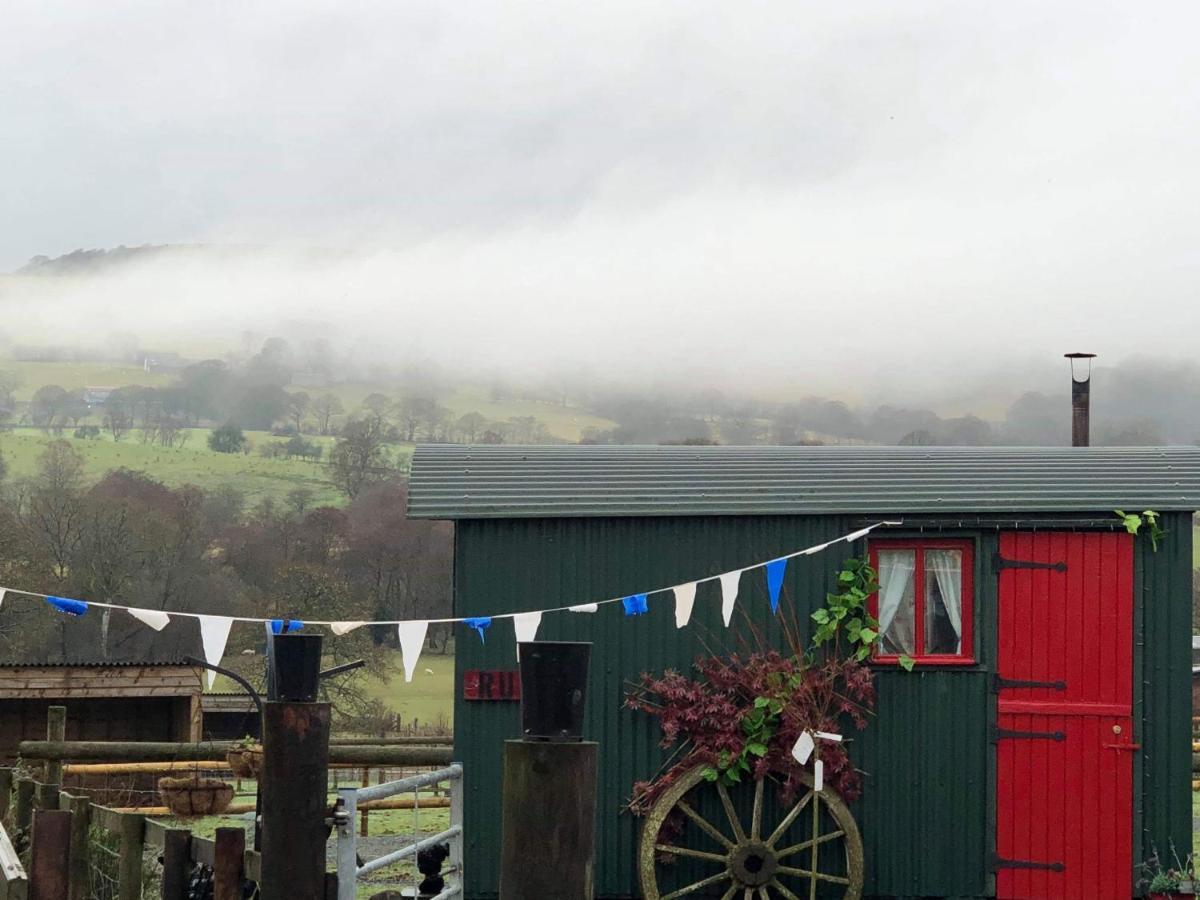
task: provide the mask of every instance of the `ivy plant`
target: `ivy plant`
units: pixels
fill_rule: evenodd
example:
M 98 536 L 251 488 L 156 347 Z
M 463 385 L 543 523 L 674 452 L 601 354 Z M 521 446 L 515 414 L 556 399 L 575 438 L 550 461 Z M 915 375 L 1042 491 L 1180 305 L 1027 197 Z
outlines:
M 880 637 L 879 621 L 871 615 L 867 606 L 867 599 L 879 589 L 878 574 L 867 560 L 852 558 L 845 562 L 837 577 L 838 591 L 827 594 L 825 606 L 813 612 L 811 616 L 817 627 L 813 634 L 813 646 L 819 646 L 833 640 L 841 641 L 843 637 L 848 645 L 845 652 L 860 663 L 868 658 Z M 913 669 L 913 660 L 908 655 L 900 655 L 898 662 L 907 672 Z
M 1157 552 L 1159 539 L 1168 533 L 1158 525 L 1158 513 L 1152 510 L 1145 510 L 1141 514 L 1124 512 L 1122 509 L 1113 510 L 1121 520 L 1123 525 L 1129 534 L 1136 536 L 1140 531 L 1143 525 L 1147 526 L 1148 532 L 1151 542 L 1153 551 Z

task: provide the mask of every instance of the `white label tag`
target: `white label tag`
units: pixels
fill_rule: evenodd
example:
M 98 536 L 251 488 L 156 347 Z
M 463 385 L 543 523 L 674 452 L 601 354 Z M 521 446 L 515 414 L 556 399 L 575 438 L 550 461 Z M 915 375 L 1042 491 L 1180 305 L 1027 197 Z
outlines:
M 814 790 L 820 792 L 823 788 L 823 763 L 820 759 L 814 760 L 813 770 Z
M 836 742 L 841 742 L 843 738 L 842 734 L 827 733 L 818 731 L 814 735 L 819 738 Z
M 815 746 L 813 736 L 809 731 L 804 731 L 799 737 L 792 749 L 792 756 L 802 765 L 806 764 L 811 756 Z

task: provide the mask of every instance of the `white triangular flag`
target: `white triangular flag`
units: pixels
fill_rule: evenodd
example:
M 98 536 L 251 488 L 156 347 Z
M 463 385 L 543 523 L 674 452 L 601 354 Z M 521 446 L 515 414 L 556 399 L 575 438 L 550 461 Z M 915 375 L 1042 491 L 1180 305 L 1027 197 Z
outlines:
M 675 621 L 677 629 L 687 625 L 691 617 L 696 591 L 696 582 L 687 583 L 674 587 L 675 601 Z
M 534 641 L 542 616 L 541 611 L 535 611 L 517 614 L 512 617 L 517 643 Z
M 733 572 L 722 574 L 719 578 L 722 590 L 722 614 L 725 626 L 729 626 L 737 597 L 742 569 Z
M 329 627 L 332 633 L 337 636 L 343 635 L 360 627 L 366 623 L 362 621 L 346 621 L 344 622 L 332 622 Z
M 598 610 L 598 603 L 585 603 L 587 604 L 582 604 L 570 606 L 569 611 L 577 613 L 596 613 Z
M 222 658 L 232 624 L 232 619 L 222 616 L 198 615 L 203 649 L 206 661 L 212 665 L 219 665 Z M 212 687 L 217 673 L 211 670 L 207 670 L 208 688 Z
M 814 749 L 815 743 L 812 733 L 806 730 L 803 731 L 794 745 L 791 752 L 794 759 L 802 765 L 806 764 Z
M 170 622 L 170 618 L 168 614 L 164 612 L 153 610 L 130 608 L 126 610 L 131 616 L 147 625 L 156 631 L 160 631 Z
M 425 640 L 428 622 L 423 620 L 400 622 L 397 627 L 406 682 L 410 683 Z
M 852 542 L 868 535 L 874 526 L 870 526 L 859 530 L 845 536 L 843 540 L 847 542 Z

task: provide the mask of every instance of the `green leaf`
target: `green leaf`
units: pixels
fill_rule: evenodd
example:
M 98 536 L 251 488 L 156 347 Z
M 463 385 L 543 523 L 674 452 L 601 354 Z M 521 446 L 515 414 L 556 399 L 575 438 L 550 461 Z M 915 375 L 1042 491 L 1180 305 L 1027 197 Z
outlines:
M 839 575 L 838 582 L 845 584 L 852 584 L 855 580 L 856 577 L 853 571 L 842 571 Z
M 722 769 L 727 769 L 730 764 L 730 753 L 726 750 L 721 750 L 718 756 L 718 766 Z
M 764 744 L 758 743 L 749 743 L 746 747 L 747 752 L 754 755 L 754 756 L 761 757 L 765 756 L 768 748 Z
M 899 666 L 909 673 L 914 669 L 914 660 L 906 654 L 900 656 L 898 660 Z
M 766 707 L 770 702 L 768 698 L 759 696 L 755 699 L 754 704 L 755 709 L 761 709 Z
M 719 776 L 718 770 L 711 766 L 705 766 L 701 771 L 701 776 L 705 781 L 712 782 L 716 781 Z
M 823 624 L 829 622 L 829 614 L 828 610 L 822 608 L 813 612 L 811 618 L 819 624 Z
M 781 714 L 783 707 L 782 701 L 773 698 L 769 700 L 769 710 L 772 715 L 777 716 Z
M 861 662 L 869 656 L 870 652 L 870 648 L 866 646 L 861 646 L 855 651 L 854 656 L 855 660 Z
M 859 639 L 865 644 L 870 644 L 874 642 L 878 636 L 877 632 L 871 628 L 862 628 L 859 634 Z

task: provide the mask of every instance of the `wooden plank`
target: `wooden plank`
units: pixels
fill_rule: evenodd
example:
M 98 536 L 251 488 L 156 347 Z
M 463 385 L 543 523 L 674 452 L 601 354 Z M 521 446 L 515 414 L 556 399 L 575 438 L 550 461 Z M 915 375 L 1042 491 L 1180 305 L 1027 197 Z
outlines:
M 21 741 L 18 751 L 23 758 L 33 760 L 57 759 L 75 761 L 141 762 L 209 759 L 214 754 L 224 754 L 234 746 L 234 741 L 189 742 L 66 741 L 53 743 L 45 741 Z M 452 748 L 448 746 L 369 746 L 337 745 L 329 748 L 328 763 L 376 767 L 389 766 L 446 766 L 451 762 Z
M 377 811 L 384 810 L 411 810 L 415 805 L 422 809 L 443 809 L 452 807 L 451 797 L 426 797 L 416 803 L 409 797 L 395 797 L 364 802 L 358 808 Z M 172 815 L 167 806 L 148 806 L 146 807 L 131 807 L 111 808 L 111 812 L 128 814 L 138 813 L 148 817 Z M 231 804 L 222 815 L 234 815 L 254 812 L 256 806 L 252 803 Z M 332 815 L 332 805 L 327 811 L 327 815 Z M 152 824 L 148 820 L 147 828 Z M 148 837 L 147 843 L 151 843 Z
M 193 835 L 192 839 L 190 843 L 189 854 L 192 862 L 212 867 L 215 863 L 215 844 L 213 840 L 203 838 Z
M 35 783 L 30 779 L 18 778 L 16 785 L 16 805 L 14 817 L 14 828 L 18 831 L 27 833 L 31 826 L 34 801 L 34 795 Z
M 60 808 L 68 811 L 71 815 L 71 845 L 68 863 L 69 879 L 69 895 L 72 900 L 85 900 L 89 885 L 88 833 L 90 821 L 90 803 L 88 797 L 71 795 L 64 792 L 59 795 Z
M 70 811 L 40 809 L 34 812 L 30 857 L 29 888 L 29 900 L 69 900 L 69 867 L 62 865 L 62 861 L 69 858 L 72 827 Z
M 164 830 L 162 849 L 162 861 L 161 894 L 162 900 L 184 900 L 187 896 L 187 884 L 191 867 L 189 856 L 189 844 L 192 836 L 187 829 L 172 828 Z
M 10 805 L 14 779 L 15 774 L 13 768 L 0 768 L 0 820 L 7 820 Z
M 55 784 L 36 783 L 35 788 L 35 806 L 37 809 L 50 810 L 57 810 L 60 808 L 59 797 L 59 786 Z
M 18 900 L 25 900 L 27 885 L 27 876 L 20 859 L 5 829 L 0 825 L 0 898 Z
M 213 867 L 213 900 L 243 900 L 245 832 L 242 828 L 218 827 L 215 834 L 215 863 Z
M 47 709 L 47 740 L 52 742 L 65 740 L 66 718 L 66 706 L 52 705 Z M 46 760 L 44 766 L 44 781 L 49 784 L 61 785 L 62 779 L 62 763 L 58 760 Z

